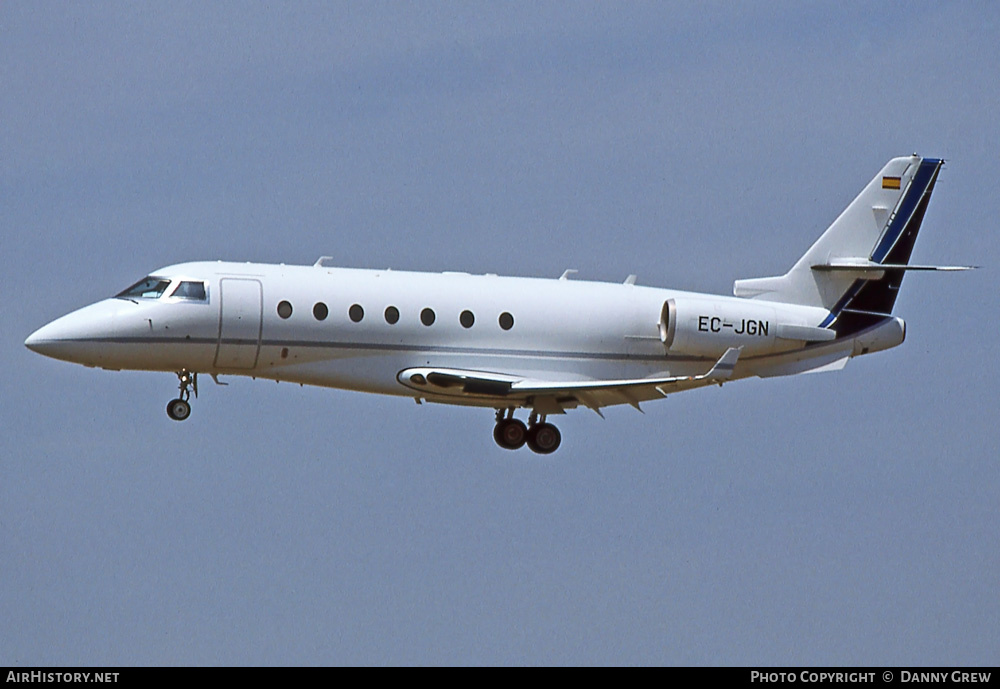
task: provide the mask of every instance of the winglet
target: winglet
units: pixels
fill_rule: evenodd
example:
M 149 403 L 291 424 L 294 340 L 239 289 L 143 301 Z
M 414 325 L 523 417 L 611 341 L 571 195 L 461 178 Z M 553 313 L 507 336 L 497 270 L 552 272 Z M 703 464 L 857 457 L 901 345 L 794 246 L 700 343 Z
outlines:
M 733 347 L 728 349 L 716 363 L 709 372 L 702 377 L 707 380 L 724 380 L 730 378 L 743 347 Z

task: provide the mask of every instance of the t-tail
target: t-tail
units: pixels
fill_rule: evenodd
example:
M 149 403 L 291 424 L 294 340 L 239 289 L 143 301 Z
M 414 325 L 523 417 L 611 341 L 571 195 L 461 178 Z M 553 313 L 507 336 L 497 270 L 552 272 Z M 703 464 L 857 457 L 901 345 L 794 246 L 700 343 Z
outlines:
M 891 159 L 812 246 L 784 276 L 739 280 L 734 283 L 734 294 L 740 297 L 820 307 L 831 313 L 820 326 L 837 331 L 838 338 L 850 336 L 877 325 L 890 317 L 905 272 L 909 270 L 966 270 L 967 266 L 928 266 L 910 265 L 909 260 L 943 161 L 915 155 Z

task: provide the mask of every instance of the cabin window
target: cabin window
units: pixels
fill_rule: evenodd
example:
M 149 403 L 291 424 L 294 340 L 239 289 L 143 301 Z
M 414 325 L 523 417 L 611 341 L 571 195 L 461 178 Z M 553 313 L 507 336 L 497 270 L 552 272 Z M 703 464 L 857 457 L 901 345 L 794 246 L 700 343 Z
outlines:
M 464 310 L 460 315 L 459 319 L 461 324 L 465 328 L 471 328 L 475 322 L 475 318 L 473 313 L 468 310 Z
M 325 320 L 328 316 L 329 312 L 328 308 L 326 304 L 322 302 L 319 302 L 314 305 L 313 310 L 313 315 L 317 321 L 321 321 Z
M 499 317 L 498 321 L 500 326 L 504 330 L 509 330 L 513 327 L 514 323 L 514 319 L 512 315 L 507 312 L 503 312 Z
M 207 300 L 205 285 L 203 282 L 191 281 L 182 281 L 173 292 L 171 296 L 177 298 L 192 300 L 203 301 Z
M 355 304 L 350 307 L 349 312 L 349 316 L 352 321 L 356 323 L 360 322 L 364 317 L 364 311 L 363 307 L 358 304 Z
M 115 296 L 119 298 L 136 298 L 155 299 L 160 297 L 165 291 L 170 284 L 170 280 L 150 276 L 145 278 Z
M 277 312 L 279 316 L 283 319 L 288 319 L 292 315 L 293 309 L 291 304 L 287 301 L 281 301 L 277 306 Z
M 425 308 L 421 311 L 420 318 L 421 322 L 426 326 L 430 326 L 434 323 L 436 318 L 435 314 L 433 310 L 429 308 Z
M 398 309 L 394 306 L 388 306 L 385 310 L 384 315 L 386 322 L 392 325 L 397 323 L 399 319 L 400 315 Z

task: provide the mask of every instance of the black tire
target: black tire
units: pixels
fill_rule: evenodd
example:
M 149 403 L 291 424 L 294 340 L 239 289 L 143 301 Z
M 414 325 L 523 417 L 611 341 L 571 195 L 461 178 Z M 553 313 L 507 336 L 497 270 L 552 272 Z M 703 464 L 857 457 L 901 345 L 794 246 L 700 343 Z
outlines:
M 526 441 L 528 433 L 527 429 L 524 423 L 516 419 L 503 419 L 494 427 L 494 438 L 497 444 L 504 449 L 515 450 L 523 447 Z
M 168 417 L 176 421 L 184 421 L 191 415 L 191 405 L 186 401 L 178 398 L 170 401 L 166 409 Z
M 535 425 L 528 433 L 526 441 L 530 449 L 534 452 L 540 454 L 549 454 L 556 451 L 561 443 L 561 434 L 554 425 L 545 423 Z

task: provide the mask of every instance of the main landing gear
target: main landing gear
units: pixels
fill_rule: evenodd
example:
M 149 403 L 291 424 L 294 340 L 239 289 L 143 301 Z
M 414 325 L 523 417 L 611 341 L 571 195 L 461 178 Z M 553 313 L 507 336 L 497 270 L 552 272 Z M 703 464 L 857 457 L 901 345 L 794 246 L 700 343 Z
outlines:
M 167 414 L 172 420 L 179 421 L 184 421 L 191 415 L 191 406 L 189 401 L 192 390 L 196 399 L 198 393 L 197 380 L 197 373 L 188 372 L 185 368 L 177 373 L 179 381 L 179 397 L 169 402 L 166 408 Z
M 538 422 L 538 414 L 534 412 L 530 414 L 527 426 L 521 421 L 513 417 L 514 408 L 510 408 L 506 410 L 498 409 L 496 415 L 496 425 L 493 433 L 496 443 L 502 448 L 512 450 L 521 449 L 526 443 L 533 452 L 540 454 L 549 454 L 557 450 L 561 442 L 561 434 L 555 426 L 546 422 L 544 414 Z

